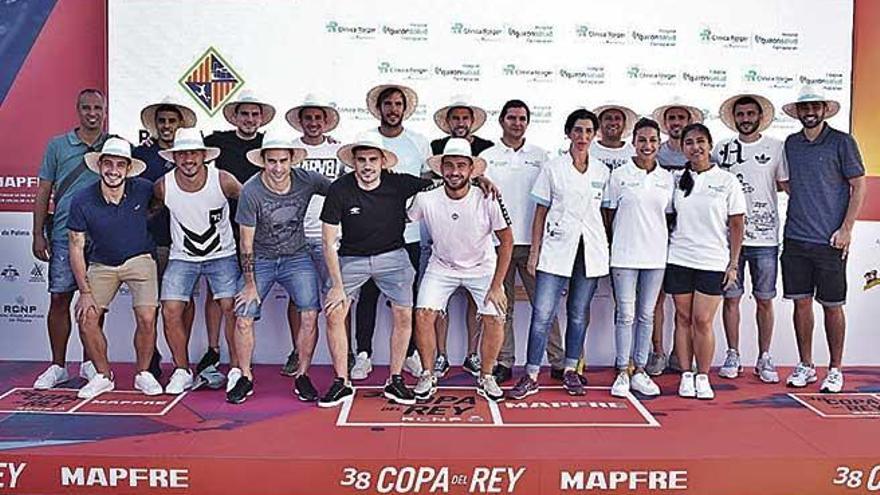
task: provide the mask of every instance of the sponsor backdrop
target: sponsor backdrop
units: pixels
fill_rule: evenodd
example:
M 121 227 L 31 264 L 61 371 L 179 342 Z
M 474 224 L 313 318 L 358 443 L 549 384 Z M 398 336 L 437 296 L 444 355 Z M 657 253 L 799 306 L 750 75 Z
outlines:
M 280 110 L 274 125 L 284 125 L 282 113 L 311 91 L 321 91 L 343 115 L 335 137 L 343 141 L 377 124 L 364 107 L 364 94 L 373 84 L 395 81 L 413 86 L 420 94 L 419 108 L 407 125 L 433 139 L 440 136 L 430 116 L 454 95 L 466 94 L 486 108 L 491 118 L 479 135 L 496 141 L 501 133 L 496 123 L 498 109 L 509 97 L 527 100 L 533 113 L 528 139 L 555 152 L 566 147 L 561 128 L 567 112 L 579 106 L 594 107 L 611 100 L 623 101 L 644 115 L 677 94 L 705 110 L 717 139 L 731 134 L 718 120 L 717 107 L 725 96 L 745 89 L 768 95 L 780 107 L 805 83 L 815 84 L 844 106 L 832 125 L 849 130 L 853 3 L 848 1 L 808 0 L 795 10 L 784 0 L 723 2 L 709 11 L 696 1 L 592 3 L 544 5 L 485 2 L 480 10 L 465 2 L 390 2 L 379 13 L 363 2 L 212 2 L 209 9 L 201 2 L 113 1 L 89 3 L 91 10 L 72 12 L 68 3 L 33 2 L 42 9 L 45 28 L 31 27 L 33 45 L 12 86 L 4 86 L 0 123 L 11 135 L 13 103 L 20 113 L 47 103 L 41 127 L 33 117 L 23 123 L 37 141 L 26 145 L 3 140 L 3 176 L 13 195 L 32 194 L 36 166 L 47 138 L 70 127 L 73 115 L 62 113 L 80 86 L 102 86 L 104 66 L 93 56 L 106 48 L 111 131 L 136 139 L 140 131 L 139 110 L 169 93 L 196 108 L 203 132 L 229 128 L 218 109 L 244 88 L 256 91 Z M 30 256 L 30 215 L 5 213 L 0 216 L 4 257 L 0 310 L 4 341 L 18 344 L 0 346 L 0 359 L 44 359 L 47 355 L 45 331 L 45 267 Z M 864 221 L 858 225 L 850 265 L 850 333 L 846 358 L 853 363 L 876 363 L 869 323 L 879 315 L 868 299 L 879 264 L 880 228 Z M 265 362 L 282 360 L 289 345 L 283 312 L 285 294 L 274 292 L 258 331 L 257 360 Z M 613 353 L 611 298 L 607 285 L 595 301 L 587 348 L 588 362 L 609 364 Z M 132 359 L 130 299 L 125 293 L 116 301 L 106 322 L 113 359 Z M 791 305 L 779 300 L 774 354 L 784 364 L 796 361 L 790 318 Z M 81 53 L 56 41 L 84 36 L 82 16 L 104 19 L 106 13 L 107 40 L 92 35 Z M 61 68 L 72 77 L 57 91 L 45 76 L 38 80 L 40 61 L 63 59 Z M 745 300 L 742 347 L 747 360 L 755 356 L 753 301 Z M 524 354 L 529 306 L 521 301 L 516 308 L 518 353 Z M 780 112 L 769 134 L 782 137 L 798 129 L 797 123 Z M 462 332 L 450 332 L 450 354 L 457 361 L 465 348 Z M 869 27 L 872 8 L 856 1 L 857 24 Z M 387 342 L 388 311 L 380 312 L 376 342 Z M 27 201 L 1 196 L 4 210 L 28 210 Z M 192 346 L 194 358 L 204 348 L 204 332 L 195 331 Z M 462 327 L 461 301 L 453 302 L 454 327 Z M 821 330 L 816 336 L 817 357 L 824 360 Z M 376 359 L 387 360 L 387 346 L 376 345 Z M 866 70 L 877 64 L 866 56 L 856 65 Z M 328 361 L 322 337 L 316 361 Z M 871 93 L 856 93 L 869 109 Z M 90 61 L 84 70 L 70 60 Z M 873 35 L 863 28 L 855 32 L 868 39 Z

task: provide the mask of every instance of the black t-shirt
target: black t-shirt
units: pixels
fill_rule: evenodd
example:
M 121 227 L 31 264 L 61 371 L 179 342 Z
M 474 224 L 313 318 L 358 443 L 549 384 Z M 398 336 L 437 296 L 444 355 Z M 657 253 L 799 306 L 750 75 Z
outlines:
M 488 140 L 483 139 L 477 136 L 473 136 L 473 140 L 471 142 L 471 150 L 472 156 L 478 156 L 483 151 L 495 145 L 493 142 Z M 443 138 L 431 141 L 430 145 L 433 155 L 441 155 L 445 147 L 451 136 L 447 136 Z
M 432 181 L 418 178 L 406 173 L 393 174 L 383 170 L 379 187 L 367 192 L 358 186 L 354 173 L 350 172 L 340 178 L 331 185 L 327 194 L 320 218 L 325 223 L 336 225 L 341 223 L 342 237 L 339 252 L 339 256 L 370 256 L 392 251 L 404 247 L 403 232 L 406 220 L 407 201 L 421 190 L 432 185 Z
M 258 133 L 252 140 L 244 140 L 238 137 L 235 130 L 215 132 L 204 138 L 205 145 L 220 148 L 222 154 L 215 160 L 216 168 L 227 171 L 234 175 L 240 183 L 244 184 L 249 179 L 261 170 L 249 162 L 246 157 L 246 153 L 251 150 L 261 148 L 264 134 Z

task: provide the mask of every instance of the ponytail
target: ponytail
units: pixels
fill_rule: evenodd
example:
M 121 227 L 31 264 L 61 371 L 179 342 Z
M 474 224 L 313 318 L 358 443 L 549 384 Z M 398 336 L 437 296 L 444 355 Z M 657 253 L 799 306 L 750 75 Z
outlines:
M 687 197 L 691 194 L 694 186 L 694 180 L 692 174 L 692 168 L 690 162 L 687 162 L 682 176 L 679 181 L 679 188 L 684 192 L 684 196 Z

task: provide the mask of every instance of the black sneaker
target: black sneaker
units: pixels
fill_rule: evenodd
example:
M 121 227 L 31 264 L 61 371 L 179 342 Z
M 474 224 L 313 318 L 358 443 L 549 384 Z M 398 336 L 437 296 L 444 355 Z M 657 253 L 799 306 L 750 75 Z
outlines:
M 286 362 L 282 367 L 279 373 L 284 376 L 288 376 L 292 377 L 295 376 L 299 366 L 298 353 L 297 349 L 293 349 L 288 356 Z
M 317 391 L 309 379 L 308 375 L 300 375 L 295 378 L 293 391 L 301 401 L 308 402 L 315 402 L 318 400 L 319 396 Z
M 227 394 L 227 402 L 234 404 L 240 404 L 246 401 L 247 397 L 253 395 L 253 382 L 244 375 L 237 380 L 235 385 Z
M 392 375 L 386 383 L 384 390 L 384 397 L 395 402 L 396 403 L 406 405 L 412 405 L 416 403 L 416 397 L 413 391 L 407 387 L 402 375 Z
M 220 361 L 220 354 L 214 349 L 209 347 L 205 353 L 200 360 L 196 368 L 195 374 L 197 375 L 210 366 L 219 367 Z
M 496 383 L 500 384 L 504 383 L 508 381 L 512 378 L 512 368 L 508 367 L 501 364 L 496 364 L 494 368 L 492 373 L 495 377 Z
M 318 406 L 324 408 L 334 407 L 351 398 L 354 394 L 354 389 L 350 384 L 346 384 L 345 379 L 341 378 L 335 378 L 330 388 L 324 396 L 319 399 Z
M 470 374 L 475 377 L 479 377 L 481 372 L 481 360 L 479 354 L 473 353 L 465 357 L 462 366 L 463 369 Z
M 155 349 L 151 358 L 151 360 L 147 370 L 158 380 L 162 377 L 161 361 L 162 357 L 158 350 L 159 349 Z

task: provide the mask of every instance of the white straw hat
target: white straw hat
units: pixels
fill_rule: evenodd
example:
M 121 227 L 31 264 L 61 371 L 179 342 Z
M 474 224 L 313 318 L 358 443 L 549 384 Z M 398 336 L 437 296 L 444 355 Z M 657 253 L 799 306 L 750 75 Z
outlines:
M 227 103 L 223 107 L 223 114 L 226 120 L 231 124 L 235 125 L 234 117 L 237 106 L 241 104 L 253 104 L 261 107 L 262 118 L 260 128 L 266 125 L 274 118 L 276 111 L 274 107 L 258 98 L 251 90 L 243 90 L 236 99 Z
M 337 110 L 328 104 L 322 99 L 313 94 L 308 94 L 300 105 L 294 107 L 287 111 L 285 115 L 286 121 L 295 129 L 300 132 L 304 132 L 300 118 L 300 111 L 304 108 L 318 108 L 324 111 L 325 117 L 325 127 L 324 132 L 328 133 L 337 127 L 340 120 L 340 116 Z
M 772 103 L 768 98 L 752 93 L 740 93 L 725 100 L 720 107 L 719 112 L 720 118 L 727 127 L 734 131 L 738 131 L 736 127 L 734 115 L 734 105 L 740 98 L 749 97 L 755 100 L 759 104 L 762 113 L 761 120 L 758 127 L 757 132 L 762 132 L 771 126 L 775 115 L 775 109 Z
M 705 118 L 702 110 L 694 106 L 684 103 L 683 99 L 676 95 L 669 103 L 658 107 L 652 112 L 652 118 L 657 122 L 664 133 L 668 133 L 664 123 L 664 116 L 667 110 L 671 108 L 681 108 L 687 111 L 690 115 L 691 119 L 691 123 L 701 123 Z
M 216 147 L 209 147 L 205 146 L 201 133 L 195 128 L 179 128 L 175 135 L 174 144 L 172 148 L 164 150 L 160 150 L 158 154 L 167 161 L 174 162 L 174 152 L 182 151 L 204 150 L 206 155 L 204 161 L 207 162 L 214 160 L 220 155 L 220 149 Z
M 197 122 L 197 117 L 194 111 L 190 108 L 176 101 L 170 96 L 165 96 L 161 102 L 149 105 L 143 108 L 140 115 L 141 122 L 144 128 L 149 132 L 151 136 L 156 137 L 158 134 L 155 123 L 156 114 L 159 108 L 165 106 L 170 106 L 176 108 L 182 116 L 182 122 L 181 127 L 191 128 L 195 126 Z
M 307 155 L 307 151 L 303 148 L 297 146 L 296 139 L 294 135 L 287 129 L 279 128 L 268 129 L 264 136 L 261 148 L 250 150 L 245 154 L 249 162 L 258 167 L 263 168 L 265 165 L 262 154 L 263 150 L 276 149 L 290 149 L 293 153 L 291 160 L 292 165 L 296 165 L 302 162 Z
M 397 164 L 398 159 L 395 153 L 385 148 L 384 144 L 376 133 L 368 132 L 359 135 L 355 142 L 344 145 L 337 152 L 337 156 L 347 167 L 354 168 L 354 156 L 353 149 L 360 147 L 374 148 L 383 153 L 386 162 L 383 167 L 385 169 L 391 169 Z
M 468 102 L 470 98 L 460 95 L 453 98 L 449 105 L 443 107 L 437 110 L 434 115 L 434 122 L 444 133 L 451 134 L 451 130 L 447 121 L 449 111 L 455 108 L 469 108 L 473 116 L 473 122 L 470 129 L 470 134 L 474 133 L 485 124 L 487 118 L 487 114 L 485 110 Z
M 100 175 L 98 164 L 102 156 L 107 155 L 119 157 L 128 159 L 131 165 L 131 168 L 126 177 L 132 177 L 142 174 L 146 169 L 146 164 L 141 160 L 132 157 L 132 147 L 130 143 L 124 139 L 117 137 L 111 137 L 106 140 L 103 145 L 101 151 L 89 152 L 84 155 L 84 160 L 88 168 L 92 171 Z
M 624 105 L 616 103 L 608 103 L 595 108 L 592 112 L 599 118 L 604 111 L 613 110 L 617 110 L 623 113 L 625 118 L 625 124 L 621 136 L 625 137 L 631 134 L 637 120 L 638 120 L 639 116 L 635 111 Z
M 473 176 L 475 177 L 483 175 L 487 165 L 484 159 L 472 155 L 470 143 L 465 138 L 452 138 L 447 141 L 442 154 L 433 156 L 428 158 L 427 162 L 432 171 L 442 177 L 441 165 L 443 156 L 461 156 L 471 158 L 474 167 Z
M 414 90 L 407 86 L 396 84 L 384 84 L 373 87 L 367 94 L 366 101 L 367 109 L 375 118 L 381 120 L 381 113 L 378 107 L 378 96 L 385 90 L 391 88 L 396 88 L 405 96 L 406 102 L 406 108 L 402 116 L 402 120 L 408 119 L 415 111 L 418 105 L 418 95 Z
M 797 119 L 796 107 L 798 103 L 819 102 L 824 102 L 826 105 L 826 113 L 825 118 L 827 119 L 832 117 L 838 113 L 840 109 L 840 102 L 826 98 L 822 93 L 812 86 L 803 86 L 800 91 L 796 100 L 782 106 L 784 113 L 791 117 Z

